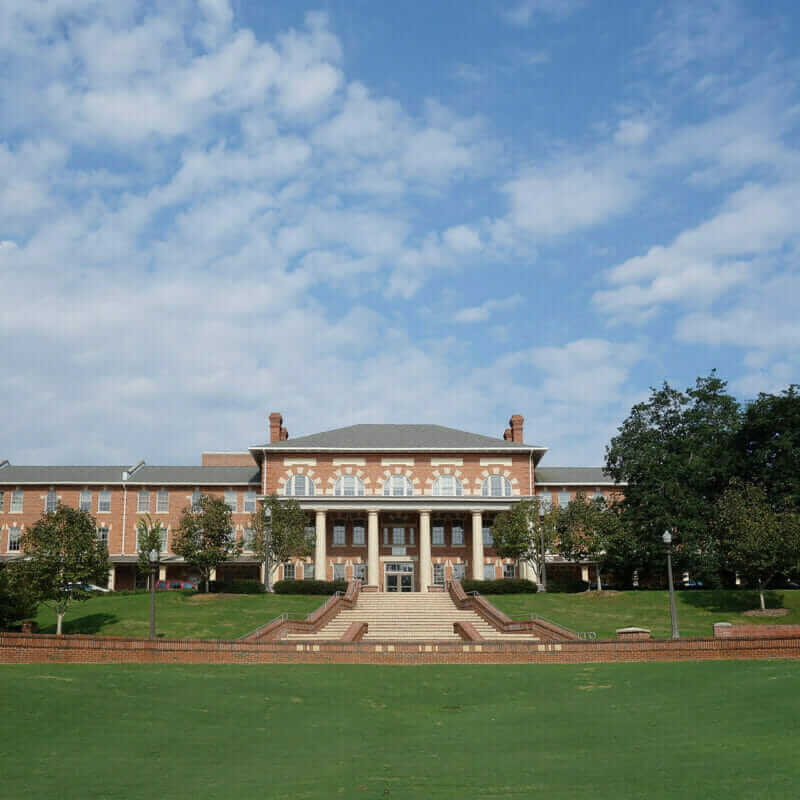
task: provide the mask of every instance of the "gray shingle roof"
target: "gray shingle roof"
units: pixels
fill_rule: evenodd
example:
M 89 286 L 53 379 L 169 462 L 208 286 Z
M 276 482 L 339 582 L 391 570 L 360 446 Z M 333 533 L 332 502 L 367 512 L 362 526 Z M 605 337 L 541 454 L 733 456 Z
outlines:
M 416 424 L 399 425 L 376 424 L 359 424 L 260 446 L 272 449 L 318 448 L 333 449 L 366 450 L 457 449 L 465 450 L 474 449 L 544 449 L 460 430 L 438 425 Z
M 166 484 L 209 485 L 227 485 L 260 484 L 260 473 L 257 467 L 159 466 L 145 466 L 136 471 L 127 482 L 128 485 Z M 117 484 L 122 482 L 122 474 L 131 466 L 22 466 L 10 465 L 0 470 L 0 485 L 37 484 Z
M 547 484 L 570 485 L 578 484 L 597 485 L 614 484 L 613 479 L 606 473 L 602 467 L 536 467 L 534 475 L 534 482 L 537 486 Z

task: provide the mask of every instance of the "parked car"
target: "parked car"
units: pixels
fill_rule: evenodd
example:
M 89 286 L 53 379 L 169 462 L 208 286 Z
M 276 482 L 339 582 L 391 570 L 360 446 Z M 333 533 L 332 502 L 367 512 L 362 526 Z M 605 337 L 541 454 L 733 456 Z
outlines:
M 86 592 L 93 592 L 108 593 L 112 591 L 108 588 L 93 584 L 85 583 L 87 584 L 69 584 L 69 588 L 78 588 Z
M 156 584 L 156 591 L 179 590 L 197 590 L 198 586 L 197 583 L 191 581 L 175 580 L 159 580 Z
M 703 582 L 691 579 L 686 581 L 685 580 L 682 584 L 678 584 L 677 588 L 688 589 L 703 589 Z

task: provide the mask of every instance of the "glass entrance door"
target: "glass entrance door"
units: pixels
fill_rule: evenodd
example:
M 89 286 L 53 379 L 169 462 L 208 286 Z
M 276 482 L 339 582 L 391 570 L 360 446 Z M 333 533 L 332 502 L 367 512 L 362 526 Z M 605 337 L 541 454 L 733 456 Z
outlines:
M 398 563 L 387 563 L 385 567 L 385 582 L 384 584 L 386 592 L 413 592 L 414 588 L 414 571 L 413 564 L 406 562 Z

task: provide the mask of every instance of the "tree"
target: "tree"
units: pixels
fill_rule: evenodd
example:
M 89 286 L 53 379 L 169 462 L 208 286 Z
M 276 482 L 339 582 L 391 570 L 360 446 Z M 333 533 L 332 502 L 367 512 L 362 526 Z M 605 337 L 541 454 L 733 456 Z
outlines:
M 608 526 L 605 519 L 606 509 L 605 501 L 601 498 L 589 500 L 584 492 L 578 492 L 565 508 L 559 509 L 556 519 L 556 549 L 563 558 L 572 561 L 592 561 L 596 563 L 598 590 L 602 590 L 601 573 L 601 558 L 606 546 L 606 535 Z
M 9 564 L 4 568 L 0 568 L 0 630 L 7 628 L 12 623 L 35 617 L 37 610 L 37 602 L 31 591 L 31 587 L 25 578 L 24 570 L 19 567 L 24 563 L 20 560 Z
M 546 553 L 551 550 L 555 540 L 555 523 L 558 511 L 547 508 L 537 497 L 514 504 L 510 510 L 497 515 L 492 526 L 492 534 L 495 551 L 502 558 L 510 558 L 530 564 L 534 570 L 537 577 L 540 591 L 546 591 Z
M 17 576 L 28 583 L 32 595 L 36 600 L 53 606 L 57 616 L 57 634 L 61 636 L 63 619 L 72 601 L 82 601 L 90 596 L 85 585 L 100 583 L 107 578 L 110 565 L 105 544 L 98 539 L 95 519 L 89 513 L 59 504 L 55 512 L 47 512 L 30 528 L 26 530 L 21 539 L 21 547 L 25 555 L 18 567 L 22 572 Z
M 738 472 L 743 482 L 758 485 L 764 488 L 769 502 L 776 511 L 787 510 L 800 511 L 800 385 L 792 384 L 779 395 L 760 393 L 757 400 L 746 407 L 741 428 L 736 441 L 740 461 Z
M 695 386 L 681 393 L 665 383 L 660 389 L 652 389 L 650 399 L 634 406 L 606 450 L 606 469 L 615 481 L 626 484 L 622 508 L 624 520 L 637 540 L 642 569 L 652 569 L 662 558 L 661 538 L 665 530 L 672 530 L 676 536 L 674 555 L 678 568 L 700 575 L 717 575 L 719 570 L 719 550 L 713 527 L 715 502 L 736 472 L 736 456 L 733 443 L 740 427 L 741 413 L 737 400 L 725 392 L 727 385 L 712 372 L 708 377 L 697 379 Z
M 250 541 L 250 546 L 264 564 L 264 583 L 267 591 L 272 592 L 272 571 L 275 565 L 286 561 L 293 556 L 304 557 L 312 552 L 312 546 L 306 537 L 306 515 L 295 498 L 280 500 L 273 492 L 251 516 L 252 537 Z
M 800 533 L 797 515 L 790 513 L 777 513 L 771 507 L 766 493 L 763 488 L 734 481 L 719 499 L 716 506 L 717 520 L 723 551 L 729 566 L 750 584 L 758 587 L 761 608 L 765 609 L 764 588 L 776 574 L 794 569 L 800 559 Z
M 241 551 L 241 544 L 235 540 L 231 517 L 231 511 L 222 498 L 201 495 L 198 510 L 193 506 L 184 509 L 176 534 L 173 545 L 174 552 L 183 557 L 186 562 L 199 570 L 205 585 L 205 591 L 209 591 L 210 573 L 222 563 L 238 555 Z
M 148 576 L 148 581 L 153 579 L 153 565 L 150 560 L 150 552 L 154 550 L 158 553 L 157 564 L 159 563 L 163 546 L 163 538 L 165 529 L 161 521 L 157 520 L 154 522 L 149 514 L 146 514 L 138 520 L 136 525 L 138 552 L 137 566 L 140 571 Z

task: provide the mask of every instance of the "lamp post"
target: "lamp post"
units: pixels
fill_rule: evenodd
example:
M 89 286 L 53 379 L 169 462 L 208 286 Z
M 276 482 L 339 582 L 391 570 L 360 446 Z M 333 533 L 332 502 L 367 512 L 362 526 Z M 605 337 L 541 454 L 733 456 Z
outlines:
M 672 638 L 675 639 L 679 638 L 673 579 L 671 559 L 671 549 L 672 535 L 669 531 L 665 531 L 662 538 L 667 550 L 668 584 L 669 589 L 670 611 L 672 631 Z
M 151 579 L 150 583 L 151 593 L 150 626 L 149 636 L 152 640 L 156 637 L 155 614 L 155 589 L 157 572 L 159 560 L 159 551 L 153 548 L 149 553 L 149 559 L 151 567 Z

